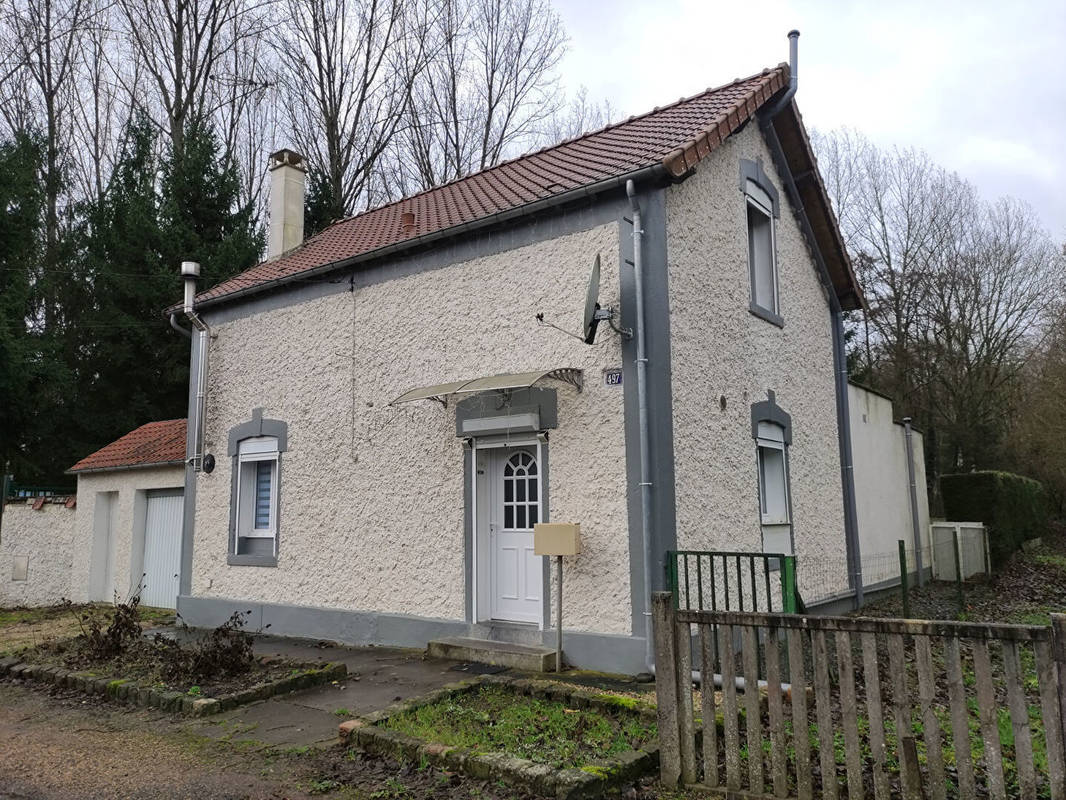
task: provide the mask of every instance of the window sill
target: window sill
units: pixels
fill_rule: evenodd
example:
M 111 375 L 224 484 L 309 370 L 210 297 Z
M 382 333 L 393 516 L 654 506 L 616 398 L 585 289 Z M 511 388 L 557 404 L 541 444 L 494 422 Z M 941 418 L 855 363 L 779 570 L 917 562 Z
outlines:
M 249 555 L 229 554 L 227 558 L 227 564 L 231 566 L 277 567 L 277 560 L 276 556 L 257 555 Z
M 784 319 L 779 315 L 752 302 L 749 305 L 749 310 L 751 314 L 780 328 L 784 328 Z

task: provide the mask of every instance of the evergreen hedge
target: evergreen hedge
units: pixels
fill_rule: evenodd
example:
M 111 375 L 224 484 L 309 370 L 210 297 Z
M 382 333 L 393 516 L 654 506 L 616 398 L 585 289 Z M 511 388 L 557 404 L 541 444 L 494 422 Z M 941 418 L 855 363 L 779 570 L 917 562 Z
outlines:
M 1043 483 L 1016 474 L 999 471 L 980 471 L 971 473 L 943 475 L 939 480 L 946 518 L 951 521 L 979 521 L 984 523 L 989 532 L 989 549 L 993 569 L 999 567 L 1027 540 L 1045 535 L 1049 517 L 1049 502 Z

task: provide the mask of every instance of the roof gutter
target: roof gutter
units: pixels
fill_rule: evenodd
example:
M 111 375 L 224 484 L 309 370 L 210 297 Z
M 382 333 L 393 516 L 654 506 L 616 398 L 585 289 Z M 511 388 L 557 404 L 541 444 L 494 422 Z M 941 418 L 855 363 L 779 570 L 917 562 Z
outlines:
M 183 459 L 173 460 L 138 464 L 124 465 L 78 469 L 68 469 L 63 474 L 74 475 L 91 474 L 95 473 L 124 471 L 169 466 L 180 466 L 185 463 Z
M 198 309 L 229 302 L 276 288 L 297 280 L 302 280 L 341 270 L 366 262 L 390 256 L 506 222 L 579 200 L 592 197 L 625 186 L 628 181 L 640 182 L 661 178 L 671 178 L 670 173 L 661 162 L 624 174 L 612 177 L 497 213 L 382 247 L 344 259 L 227 293 L 219 297 L 204 299 L 195 304 Z M 169 314 L 174 309 L 166 309 Z

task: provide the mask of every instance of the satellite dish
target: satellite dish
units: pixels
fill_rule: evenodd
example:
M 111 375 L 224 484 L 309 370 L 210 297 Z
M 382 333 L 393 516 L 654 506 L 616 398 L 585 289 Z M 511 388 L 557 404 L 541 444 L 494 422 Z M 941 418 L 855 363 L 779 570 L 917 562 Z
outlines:
M 598 297 L 600 277 L 600 257 L 597 252 L 588 285 L 583 323 L 583 337 L 586 344 L 594 343 L 599 322 L 601 317 L 596 313 L 600 308 L 598 301 Z

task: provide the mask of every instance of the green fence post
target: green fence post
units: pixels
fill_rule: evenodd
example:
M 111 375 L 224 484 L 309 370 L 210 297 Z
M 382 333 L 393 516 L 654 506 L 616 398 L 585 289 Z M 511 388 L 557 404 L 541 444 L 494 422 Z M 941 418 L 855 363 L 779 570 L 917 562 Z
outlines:
M 899 540 L 898 544 L 901 575 L 901 582 L 903 609 L 903 614 L 904 618 L 910 618 L 910 609 L 908 593 L 908 578 L 905 540 Z
M 796 594 L 796 558 L 793 554 L 792 556 L 785 556 L 783 560 L 781 580 L 782 584 L 782 600 L 784 613 L 792 614 L 797 613 Z
M 959 608 L 957 616 L 962 614 L 965 608 L 964 599 L 964 592 L 961 571 L 961 562 L 958 525 L 953 532 L 953 544 L 956 578 Z

